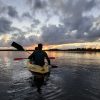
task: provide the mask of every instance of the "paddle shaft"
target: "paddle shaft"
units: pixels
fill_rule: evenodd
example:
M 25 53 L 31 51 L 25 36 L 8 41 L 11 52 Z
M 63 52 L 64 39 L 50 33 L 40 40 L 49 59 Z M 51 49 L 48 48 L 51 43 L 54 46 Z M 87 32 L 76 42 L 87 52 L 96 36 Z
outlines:
M 27 52 L 28 54 L 32 54 L 31 53 L 25 50 L 25 52 Z
M 27 59 L 29 58 L 14 58 L 14 60 L 20 60 Z M 49 59 L 55 59 L 55 57 L 49 57 Z

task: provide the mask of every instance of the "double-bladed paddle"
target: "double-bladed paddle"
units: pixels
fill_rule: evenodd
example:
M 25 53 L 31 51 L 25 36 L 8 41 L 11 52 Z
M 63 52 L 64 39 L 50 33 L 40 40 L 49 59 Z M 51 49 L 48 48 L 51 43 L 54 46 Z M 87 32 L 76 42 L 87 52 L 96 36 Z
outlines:
M 30 54 L 32 53 L 30 53 L 24 49 L 21 45 L 15 42 L 12 42 L 11 46 L 12 46 L 18 50 L 19 51 L 25 51 Z M 29 58 L 14 58 L 14 60 L 20 60 L 27 59 Z M 51 68 L 57 68 L 59 66 L 54 65 L 50 65 L 53 67 Z M 55 59 L 55 57 L 49 57 L 49 59 Z
M 25 51 L 30 54 L 32 53 L 30 53 L 24 49 L 21 45 L 15 42 L 12 42 L 11 46 L 12 46 L 18 50 L 19 51 Z M 29 58 L 14 58 L 14 60 L 20 60 L 27 59 Z M 55 57 L 49 57 L 49 59 L 55 59 Z

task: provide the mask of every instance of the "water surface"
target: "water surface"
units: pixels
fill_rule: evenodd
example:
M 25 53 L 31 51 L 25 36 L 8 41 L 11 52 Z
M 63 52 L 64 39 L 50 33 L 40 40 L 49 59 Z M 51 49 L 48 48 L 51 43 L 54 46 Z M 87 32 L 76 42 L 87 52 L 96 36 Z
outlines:
M 26 64 L 27 60 L 15 61 L 14 62 L 13 58 L 20 57 L 28 57 L 29 54 L 28 54 L 24 52 L 18 52 L 16 51 L 10 52 L 3 51 L 5 52 L 0 52 L 0 96 L 1 100 L 100 100 L 100 53 L 78 53 L 58 52 L 46 52 L 50 55 L 48 56 L 53 56 L 57 58 L 53 60 L 51 60 L 52 64 L 59 66 L 58 68 L 52 69 L 49 81 L 48 81 L 46 86 L 45 84 L 42 88 L 42 93 L 41 95 L 37 93 L 36 88 L 35 86 L 31 87 L 30 82 L 31 74 L 27 69 Z

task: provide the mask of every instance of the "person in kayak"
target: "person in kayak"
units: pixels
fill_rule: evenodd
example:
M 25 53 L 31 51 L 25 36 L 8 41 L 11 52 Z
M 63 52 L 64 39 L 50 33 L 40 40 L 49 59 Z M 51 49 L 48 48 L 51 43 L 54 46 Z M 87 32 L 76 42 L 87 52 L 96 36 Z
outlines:
M 47 60 L 49 66 L 50 64 L 50 60 L 46 52 L 42 50 L 43 46 L 42 44 L 38 44 L 38 47 L 35 47 L 35 51 L 28 57 L 33 63 L 37 65 L 42 66 L 45 64 L 45 57 Z M 33 72 L 31 73 L 34 74 L 34 78 L 34 81 L 37 88 L 37 92 L 41 93 L 41 86 L 46 82 L 44 81 L 45 75 L 44 74 L 42 75 L 35 74 Z M 51 73 L 48 73 L 48 78 L 50 74 Z
M 45 58 L 47 61 L 49 66 L 50 64 L 50 60 L 46 52 L 42 50 L 43 46 L 41 43 L 37 45 L 39 46 L 35 48 L 35 51 L 27 58 L 33 60 L 34 64 L 41 66 L 43 66 L 45 63 Z

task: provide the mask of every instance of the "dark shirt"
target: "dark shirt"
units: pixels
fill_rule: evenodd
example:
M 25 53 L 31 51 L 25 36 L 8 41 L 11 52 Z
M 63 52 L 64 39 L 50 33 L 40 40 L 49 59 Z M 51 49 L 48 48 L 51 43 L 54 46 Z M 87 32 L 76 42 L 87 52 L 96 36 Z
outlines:
M 44 62 L 45 58 L 46 58 L 48 62 L 49 66 L 50 64 L 50 59 L 48 57 L 47 53 L 45 51 L 41 50 L 37 50 L 33 52 L 29 57 L 29 60 L 30 58 L 33 62 L 34 60 L 34 64 L 42 66 L 45 64 L 45 60 Z

